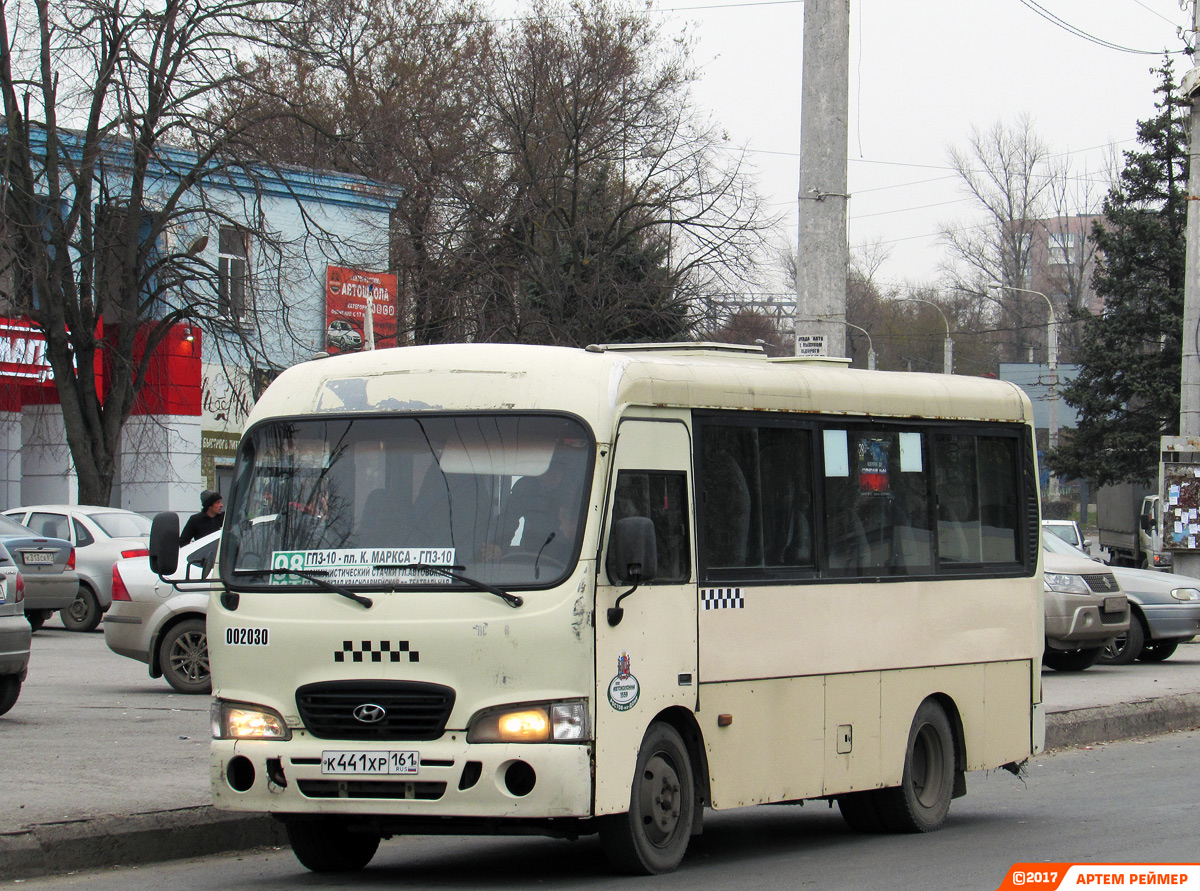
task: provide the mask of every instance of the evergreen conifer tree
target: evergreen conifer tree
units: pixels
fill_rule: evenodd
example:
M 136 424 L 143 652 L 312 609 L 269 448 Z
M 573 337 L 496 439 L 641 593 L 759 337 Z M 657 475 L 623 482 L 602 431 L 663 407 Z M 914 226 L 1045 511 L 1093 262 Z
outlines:
M 1077 430 L 1047 457 L 1050 468 L 1059 475 L 1090 480 L 1098 486 L 1121 481 L 1145 482 L 1156 478 L 1160 436 L 1178 434 L 1188 166 L 1185 103 L 1179 97 L 1170 59 L 1158 69 L 1156 115 L 1137 124 L 1138 149 L 1124 152 L 1124 167 L 1104 202 L 1103 217 L 1092 229 L 1099 256 L 1092 284 L 1105 303 L 1100 315 L 1080 312 L 1084 326 L 1078 355 L 1079 375 L 1062 391 L 1065 402 L 1081 411 Z

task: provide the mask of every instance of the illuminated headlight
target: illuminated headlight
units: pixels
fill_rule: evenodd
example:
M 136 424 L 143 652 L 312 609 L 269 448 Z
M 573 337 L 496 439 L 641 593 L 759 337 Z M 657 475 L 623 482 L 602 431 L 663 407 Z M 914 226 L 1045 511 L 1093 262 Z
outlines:
M 262 739 L 287 740 L 291 738 L 291 732 L 278 712 L 265 707 L 242 703 L 215 700 L 210 709 L 213 739 Z
M 477 714 L 470 722 L 467 739 L 469 743 L 546 742 L 575 742 L 590 739 L 590 724 L 586 699 L 565 702 L 524 704 L 485 710 Z
M 1200 590 L 1193 588 L 1176 588 L 1171 591 L 1171 595 L 1174 599 L 1185 602 L 1196 601 L 1200 601 Z
M 1086 595 L 1092 593 L 1084 581 L 1082 576 L 1069 574 L 1044 573 L 1044 585 L 1047 590 L 1062 593 L 1082 594 Z

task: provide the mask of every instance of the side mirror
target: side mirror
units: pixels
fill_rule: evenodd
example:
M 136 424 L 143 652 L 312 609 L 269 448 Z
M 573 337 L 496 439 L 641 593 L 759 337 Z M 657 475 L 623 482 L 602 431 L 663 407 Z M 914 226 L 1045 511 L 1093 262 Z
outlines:
M 657 574 L 657 550 L 656 535 L 653 521 L 646 517 L 627 517 L 616 521 L 610 541 L 606 567 L 610 578 L 623 584 L 642 584 L 653 580 Z
M 1140 518 L 1140 527 L 1143 532 L 1149 533 L 1153 532 L 1153 517 L 1143 515 Z
M 153 519 L 149 542 L 149 561 L 151 570 L 161 577 L 175 573 L 178 567 L 179 553 L 179 517 L 173 512 L 159 512 Z

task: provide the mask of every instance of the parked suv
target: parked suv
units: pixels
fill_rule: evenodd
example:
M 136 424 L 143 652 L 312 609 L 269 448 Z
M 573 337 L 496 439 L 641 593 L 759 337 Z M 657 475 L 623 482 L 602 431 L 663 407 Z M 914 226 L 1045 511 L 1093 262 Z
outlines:
M 1131 615 L 1128 600 L 1111 571 L 1082 555 L 1075 557 L 1053 552 L 1043 541 L 1045 636 L 1044 666 L 1061 671 L 1081 671 L 1095 664 L 1107 646 L 1119 635 L 1127 633 Z M 1044 531 L 1043 537 L 1052 534 Z

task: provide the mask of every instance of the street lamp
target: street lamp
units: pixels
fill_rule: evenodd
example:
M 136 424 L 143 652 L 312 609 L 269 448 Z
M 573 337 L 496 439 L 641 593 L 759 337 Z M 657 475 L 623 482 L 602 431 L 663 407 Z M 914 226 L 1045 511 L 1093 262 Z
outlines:
M 1039 291 L 999 283 L 995 283 L 994 288 L 1037 295 L 1043 298 L 1049 307 L 1046 326 L 1047 334 L 1047 357 L 1051 380 L 1048 393 L 1049 423 L 1048 439 L 1050 448 L 1057 448 L 1059 431 L 1058 416 L 1058 344 L 1057 321 L 1052 301 L 1047 295 Z M 1050 478 L 1050 497 L 1056 497 L 1058 493 L 1058 478 L 1052 474 Z
M 953 343 L 950 332 L 950 327 L 946 316 L 940 305 L 932 301 L 921 298 L 910 297 L 904 299 L 900 302 L 918 302 L 932 306 L 936 309 L 942 317 L 946 328 L 946 336 L 944 341 L 943 360 L 943 374 L 953 374 Z
M 843 322 L 846 326 L 854 329 L 866 335 L 869 347 L 868 354 L 868 370 L 875 370 L 876 366 L 876 355 L 873 347 L 873 343 L 869 332 L 863 328 L 848 322 Z

